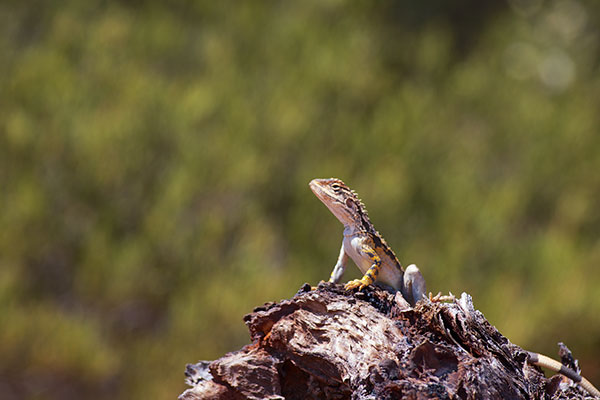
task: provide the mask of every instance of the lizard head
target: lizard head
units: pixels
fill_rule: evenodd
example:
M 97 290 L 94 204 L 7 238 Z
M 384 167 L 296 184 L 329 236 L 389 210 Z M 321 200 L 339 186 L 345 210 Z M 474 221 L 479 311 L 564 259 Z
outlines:
M 313 179 L 309 184 L 312 191 L 329 209 L 338 219 L 345 226 L 360 224 L 363 219 L 367 217 L 364 206 L 354 191 L 353 191 L 339 179 L 334 178 L 328 179 Z

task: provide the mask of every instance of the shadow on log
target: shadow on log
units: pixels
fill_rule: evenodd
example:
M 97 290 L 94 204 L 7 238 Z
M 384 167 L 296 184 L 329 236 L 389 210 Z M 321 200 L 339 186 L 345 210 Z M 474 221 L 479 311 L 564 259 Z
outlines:
M 179 400 L 218 399 L 481 399 L 563 399 L 586 398 L 585 392 L 559 375 L 547 380 L 539 368 L 528 365 L 526 352 L 501 335 L 473 306 L 471 297 L 465 294 L 452 303 L 421 301 L 413 308 L 399 295 L 372 285 L 357 293 L 346 293 L 341 285 L 321 283 L 316 291 L 306 285 L 291 299 L 258 307 L 243 318 L 250 331 L 252 343 L 215 361 L 187 365 L 187 382 L 191 387 L 180 396 Z

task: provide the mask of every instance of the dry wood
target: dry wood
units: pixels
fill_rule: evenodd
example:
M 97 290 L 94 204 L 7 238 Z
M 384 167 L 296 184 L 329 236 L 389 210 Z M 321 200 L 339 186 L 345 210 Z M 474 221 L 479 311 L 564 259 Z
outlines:
M 215 399 L 479 399 L 562 399 L 585 398 L 585 392 L 557 376 L 547 380 L 539 369 L 526 364 L 526 352 L 501 335 L 473 306 L 471 297 L 465 294 L 452 303 L 421 301 L 412 309 L 400 294 L 370 286 L 357 293 L 348 293 L 339 285 L 322 283 L 316 291 L 306 285 L 291 299 L 258 307 L 243 318 L 249 329 L 252 343 L 215 361 L 187 365 L 187 383 L 193 387 L 179 396 L 180 400 Z

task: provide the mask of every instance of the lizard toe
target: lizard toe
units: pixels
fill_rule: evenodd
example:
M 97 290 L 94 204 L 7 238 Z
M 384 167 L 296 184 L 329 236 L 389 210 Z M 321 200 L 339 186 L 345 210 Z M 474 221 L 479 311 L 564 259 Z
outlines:
M 358 279 L 356 279 L 346 283 L 344 287 L 347 290 L 352 290 L 358 288 L 359 291 L 363 289 L 363 288 L 367 286 L 364 282 Z

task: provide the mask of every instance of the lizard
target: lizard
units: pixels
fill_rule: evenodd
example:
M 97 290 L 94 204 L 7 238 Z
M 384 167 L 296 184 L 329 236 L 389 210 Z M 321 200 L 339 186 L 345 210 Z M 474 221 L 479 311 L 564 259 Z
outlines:
M 351 258 L 364 275 L 361 279 L 352 280 L 345 284 L 345 290 L 362 289 L 374 283 L 377 279 L 400 291 L 403 297 L 413 306 L 420 300 L 425 298 L 426 286 L 424 277 L 416 265 L 412 264 L 404 270 L 395 254 L 381 235 L 374 227 L 368 216 L 366 208 L 355 191 L 349 188 L 342 180 L 335 178 L 328 179 L 314 179 L 310 181 L 309 187 L 316 196 L 344 226 L 343 238 L 338 258 L 329 278 L 329 282 L 338 283 L 343 275 L 349 258 Z M 527 362 L 536 366 L 550 369 L 567 377 L 580 385 L 593 396 L 600 397 L 600 391 L 596 388 L 586 379 L 573 370 L 564 366 L 560 362 L 539 353 L 527 352 Z M 429 299 L 435 301 L 442 298 L 439 294 L 433 298 L 430 293 Z
M 329 282 L 338 283 L 344 272 L 349 258 L 351 258 L 364 275 L 361 279 L 352 280 L 345 284 L 345 289 L 349 290 L 356 289 L 361 290 L 378 280 L 400 291 L 402 295 L 412 306 L 425 295 L 426 288 L 425 279 L 416 265 L 412 264 L 404 270 L 395 254 L 370 221 L 365 207 L 358 195 L 339 179 L 335 178 L 328 179 L 313 179 L 308 185 L 314 193 L 344 226 L 343 238 L 338 258 L 329 278 Z

